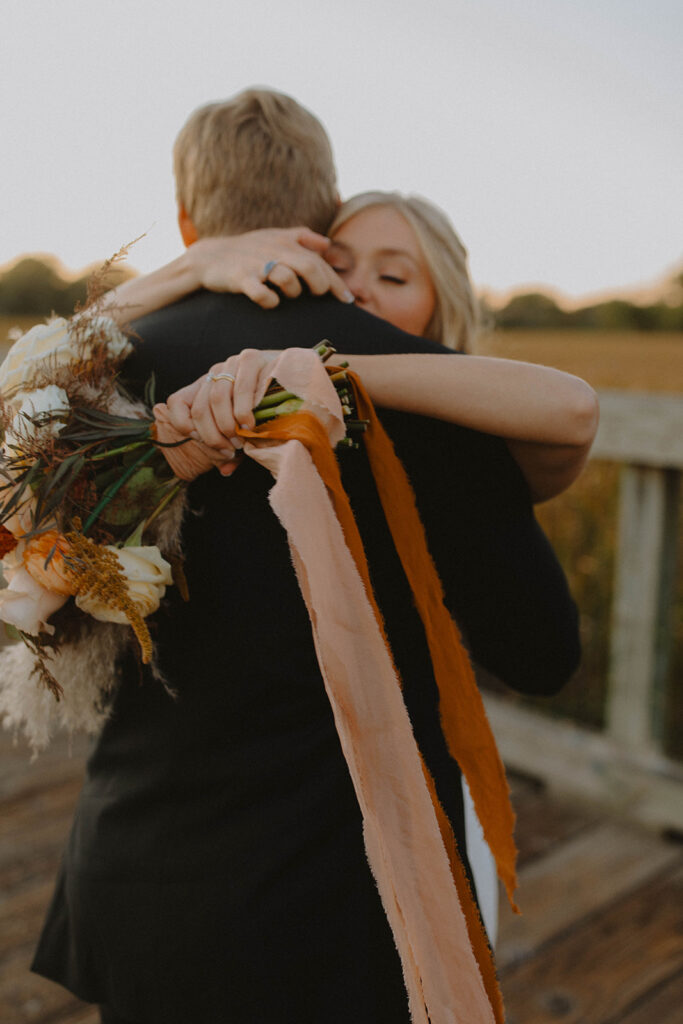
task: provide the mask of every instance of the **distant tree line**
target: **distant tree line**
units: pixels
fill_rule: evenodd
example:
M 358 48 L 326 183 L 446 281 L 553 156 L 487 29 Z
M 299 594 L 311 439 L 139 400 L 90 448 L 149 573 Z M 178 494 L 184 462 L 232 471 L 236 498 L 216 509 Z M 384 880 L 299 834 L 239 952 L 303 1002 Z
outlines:
M 683 273 L 679 273 L 669 282 L 662 299 L 647 306 L 616 298 L 569 311 L 561 308 L 549 295 L 538 292 L 514 295 L 503 308 L 493 308 L 482 302 L 486 322 L 500 329 L 571 329 L 661 331 L 683 331 Z M 46 317 L 53 313 L 64 316 L 70 315 L 78 305 L 85 301 L 92 269 L 85 272 L 78 278 L 69 280 L 61 275 L 55 261 L 28 257 L 17 262 L 0 274 L 0 314 Z M 129 267 L 119 265 L 112 272 L 112 285 L 134 274 Z
M 502 330 L 521 329 L 580 329 L 634 331 L 683 331 L 683 303 L 673 304 L 662 300 L 646 306 L 621 299 L 613 299 L 572 310 L 565 310 L 558 306 L 552 298 L 542 293 L 528 293 L 514 296 L 505 306 L 499 309 L 484 308 L 486 320 Z
M 683 271 L 670 279 L 662 290 L 662 298 L 651 304 L 637 304 L 624 299 L 616 298 L 570 310 L 562 309 L 549 295 L 539 292 L 534 292 L 514 295 L 503 308 L 493 308 L 482 302 L 485 320 L 500 329 L 570 329 L 660 331 L 683 331 Z
M 77 306 L 85 302 L 88 292 L 88 283 L 97 267 L 90 268 L 76 279 L 64 278 L 57 268 L 56 260 L 27 257 L 17 262 L 0 274 L 0 315 L 26 315 L 41 318 L 56 314 L 62 316 L 70 316 Z M 118 266 L 111 271 L 111 286 L 134 274 L 129 268 Z

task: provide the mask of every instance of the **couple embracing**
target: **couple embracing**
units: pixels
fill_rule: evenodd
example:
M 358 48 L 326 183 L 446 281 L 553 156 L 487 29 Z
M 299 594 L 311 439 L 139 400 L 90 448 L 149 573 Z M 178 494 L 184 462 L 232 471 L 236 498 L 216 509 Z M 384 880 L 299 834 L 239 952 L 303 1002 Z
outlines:
M 423 913 L 426 930 L 441 906 L 465 904 L 469 949 L 435 970 L 425 935 L 409 932 L 389 835 L 371 833 L 361 779 L 354 775 L 326 689 L 313 632 L 317 611 L 303 600 L 284 533 L 267 502 L 272 476 L 242 451 L 264 380 L 281 350 L 310 348 L 327 338 L 361 380 L 407 473 L 446 600 L 473 660 L 523 693 L 553 693 L 567 680 L 578 661 L 577 618 L 562 572 L 533 516 L 532 502 L 557 494 L 581 472 L 596 427 L 595 397 L 585 383 L 555 370 L 471 355 L 478 318 L 463 247 L 444 215 L 424 201 L 371 192 L 339 205 L 330 144 L 318 120 L 287 96 L 265 90 L 251 90 L 193 113 L 175 143 L 175 174 L 185 255 L 157 272 L 122 286 L 110 299 L 112 317 L 132 322 L 138 340 L 123 369 L 128 385 L 139 394 L 153 372 L 164 417 L 178 436 L 191 438 L 214 468 L 192 482 L 182 535 L 190 602 L 172 592 L 154 620 L 159 666 L 175 696 L 141 674 L 133 656 L 123 660 L 110 714 L 94 746 L 55 893 L 33 967 L 99 1007 L 104 1024 L 399 1024 L 410 1021 L 475 1024 L 503 1019 L 483 930 L 470 894 L 479 899 L 490 935 L 495 931 L 495 901 L 484 893 L 490 857 L 483 846 L 468 845 L 461 767 L 444 734 L 443 700 L 425 623 L 378 496 L 378 482 L 365 449 L 339 453 L 341 479 L 358 527 L 410 725 L 405 757 L 419 757 L 459 887 L 434 881 Z M 397 814 L 398 839 L 418 864 L 427 841 Z M 379 707 L 377 745 L 387 741 Z M 402 802 L 384 778 L 397 808 Z

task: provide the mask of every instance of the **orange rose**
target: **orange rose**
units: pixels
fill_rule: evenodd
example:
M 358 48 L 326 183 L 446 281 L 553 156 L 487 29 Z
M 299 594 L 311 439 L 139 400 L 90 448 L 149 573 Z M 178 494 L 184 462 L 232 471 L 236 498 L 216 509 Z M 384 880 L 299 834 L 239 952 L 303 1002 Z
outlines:
M 44 588 L 54 593 L 65 595 L 74 594 L 76 589 L 72 575 L 65 564 L 64 555 L 69 549 L 68 541 L 59 531 L 52 529 L 38 535 L 28 541 L 23 552 L 24 566 L 32 578 Z M 52 551 L 49 563 L 45 564 Z

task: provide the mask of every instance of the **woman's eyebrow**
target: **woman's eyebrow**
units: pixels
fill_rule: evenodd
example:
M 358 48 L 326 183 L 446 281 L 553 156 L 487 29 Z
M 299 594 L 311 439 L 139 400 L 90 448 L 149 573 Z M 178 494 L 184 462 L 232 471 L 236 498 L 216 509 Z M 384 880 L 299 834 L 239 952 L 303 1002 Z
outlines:
M 416 266 L 418 266 L 417 260 L 406 250 L 399 248 L 385 248 L 377 250 L 377 255 L 381 257 L 399 257 L 407 260 Z
M 332 239 L 331 244 L 328 248 L 325 254 L 328 256 L 334 252 L 352 258 L 353 254 L 353 250 L 343 242 Z

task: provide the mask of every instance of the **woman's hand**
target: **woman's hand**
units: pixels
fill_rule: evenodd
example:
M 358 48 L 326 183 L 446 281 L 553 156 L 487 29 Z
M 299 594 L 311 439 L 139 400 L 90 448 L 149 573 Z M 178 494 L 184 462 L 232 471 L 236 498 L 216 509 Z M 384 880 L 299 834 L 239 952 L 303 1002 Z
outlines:
M 251 430 L 255 423 L 253 410 L 260 400 L 270 378 L 269 369 L 278 352 L 246 349 L 211 367 L 208 373 L 168 398 L 166 404 L 169 421 L 180 434 L 191 437 L 217 452 L 224 461 L 219 468 L 224 475 L 229 475 L 233 468 L 232 464 L 243 443 L 236 433 L 238 425 Z
M 330 245 L 329 239 L 305 227 L 255 230 L 238 236 L 201 238 L 187 250 L 186 259 L 192 269 L 196 286 L 219 292 L 242 293 L 264 308 L 273 308 L 279 304 L 280 296 L 273 286 L 289 298 L 297 298 L 302 292 L 304 283 L 314 295 L 321 295 L 329 291 L 343 302 L 354 302 L 353 297 L 342 280 L 321 256 Z
M 256 230 L 242 235 L 199 239 L 178 258 L 147 275 L 131 279 L 106 294 L 100 302 L 100 311 L 108 314 L 118 325 L 123 325 L 176 301 L 201 288 L 219 292 L 243 293 L 264 308 L 275 308 L 281 300 L 277 290 L 291 299 L 301 295 L 304 283 L 313 294 L 321 295 L 329 291 L 343 302 L 350 303 L 355 299 L 342 280 L 321 256 L 331 244 L 328 238 L 304 227 Z

